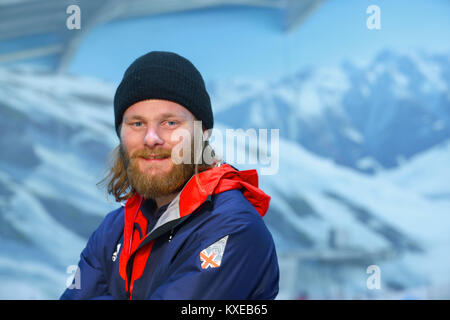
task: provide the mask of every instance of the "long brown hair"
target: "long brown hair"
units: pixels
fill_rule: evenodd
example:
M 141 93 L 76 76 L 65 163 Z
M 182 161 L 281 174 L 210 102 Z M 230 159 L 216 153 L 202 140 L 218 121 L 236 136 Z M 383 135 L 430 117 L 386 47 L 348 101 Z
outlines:
M 124 162 L 125 158 L 122 153 L 123 151 L 120 144 L 111 151 L 110 160 L 108 173 L 101 181 L 96 184 L 99 186 L 106 186 L 107 194 L 112 195 L 117 202 L 125 201 L 135 195 L 136 192 L 130 183 L 127 175 L 126 166 Z M 198 173 L 207 170 L 216 166 L 222 161 L 215 157 L 216 155 L 208 140 L 203 142 L 201 157 L 201 161 L 195 161 L 195 171 L 194 175 L 200 188 L 201 188 L 198 177 Z M 209 152 L 214 161 L 212 164 L 205 163 L 202 156 L 205 151 Z

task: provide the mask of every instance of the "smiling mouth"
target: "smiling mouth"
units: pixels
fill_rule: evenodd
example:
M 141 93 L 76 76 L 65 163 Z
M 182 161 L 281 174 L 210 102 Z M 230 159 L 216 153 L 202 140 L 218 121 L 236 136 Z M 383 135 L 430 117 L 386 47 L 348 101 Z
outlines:
M 168 159 L 170 157 L 164 156 L 158 156 L 154 157 L 142 157 L 140 158 L 146 161 L 160 161 Z

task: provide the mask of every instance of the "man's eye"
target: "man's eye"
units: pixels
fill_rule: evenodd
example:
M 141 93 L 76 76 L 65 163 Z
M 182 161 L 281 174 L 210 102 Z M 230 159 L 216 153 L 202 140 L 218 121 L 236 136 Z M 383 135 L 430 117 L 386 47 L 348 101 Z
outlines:
M 135 121 L 137 122 L 133 122 L 132 125 L 136 127 L 140 127 L 144 124 L 140 121 Z
M 178 123 L 177 121 L 166 121 L 166 125 L 170 127 L 176 126 Z

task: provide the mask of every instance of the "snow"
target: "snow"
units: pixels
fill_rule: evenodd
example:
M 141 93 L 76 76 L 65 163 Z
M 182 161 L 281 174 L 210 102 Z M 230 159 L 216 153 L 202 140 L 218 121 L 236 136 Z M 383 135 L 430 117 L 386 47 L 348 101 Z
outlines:
M 419 53 L 413 51 L 407 54 L 409 58 L 413 61 L 418 68 L 420 72 L 424 75 L 427 80 L 427 86 L 429 85 L 435 90 L 443 92 L 448 92 L 448 86 L 444 79 L 442 79 L 441 69 L 439 65 L 429 60 L 424 59 Z M 423 88 L 424 92 L 428 92 L 432 88 L 427 88 L 424 86 Z
M 450 139 L 424 152 L 416 155 L 410 159 L 399 168 L 392 170 L 379 171 L 378 177 L 385 179 L 399 186 L 408 186 L 409 190 L 422 197 L 435 200 L 450 201 L 450 171 L 446 165 L 450 162 Z
M 288 86 L 283 82 L 271 89 L 276 90 L 276 94 L 286 101 L 295 106 L 295 112 L 300 116 L 309 119 L 320 116 L 331 107 L 335 108 L 334 112 L 338 112 L 341 105 L 341 99 L 343 95 L 350 88 L 350 84 L 346 74 L 339 68 L 333 68 L 329 67 L 325 68 L 316 68 L 307 81 L 302 81 L 299 79 L 292 79 L 292 83 Z

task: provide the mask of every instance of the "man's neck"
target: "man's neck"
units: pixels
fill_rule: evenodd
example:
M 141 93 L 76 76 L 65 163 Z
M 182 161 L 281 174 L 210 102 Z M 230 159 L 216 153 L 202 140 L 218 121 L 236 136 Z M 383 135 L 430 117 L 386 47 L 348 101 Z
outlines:
M 174 193 L 169 195 L 160 197 L 154 199 L 156 203 L 156 208 L 155 213 L 160 208 L 165 205 L 168 204 L 176 197 L 178 193 Z

